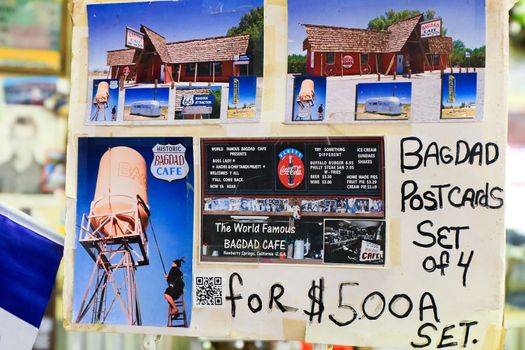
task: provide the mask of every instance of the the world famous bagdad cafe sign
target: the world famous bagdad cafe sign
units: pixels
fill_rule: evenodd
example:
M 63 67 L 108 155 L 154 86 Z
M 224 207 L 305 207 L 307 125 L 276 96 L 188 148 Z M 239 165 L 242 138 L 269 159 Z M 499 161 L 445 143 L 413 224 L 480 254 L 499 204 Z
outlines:
M 159 179 L 171 182 L 177 180 L 185 178 L 190 170 L 185 155 L 186 149 L 182 144 L 173 145 L 169 144 L 165 145 L 161 145 L 157 144 L 153 149 L 154 156 L 150 168 L 150 170 L 153 176 Z
M 302 182 L 304 178 L 305 174 L 305 169 L 304 165 L 303 160 L 304 155 L 299 151 L 293 148 L 289 148 L 280 152 L 278 156 L 280 160 L 277 167 L 278 171 L 278 177 L 282 185 L 287 188 L 292 189 L 298 187 Z

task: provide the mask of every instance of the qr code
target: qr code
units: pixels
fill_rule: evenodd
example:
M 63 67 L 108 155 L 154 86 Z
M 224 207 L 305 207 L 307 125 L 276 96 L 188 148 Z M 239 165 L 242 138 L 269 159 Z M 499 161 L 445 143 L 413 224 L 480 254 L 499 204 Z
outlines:
M 216 277 L 210 277 L 198 276 L 195 280 L 195 306 L 209 306 L 223 306 L 223 278 L 215 276 Z

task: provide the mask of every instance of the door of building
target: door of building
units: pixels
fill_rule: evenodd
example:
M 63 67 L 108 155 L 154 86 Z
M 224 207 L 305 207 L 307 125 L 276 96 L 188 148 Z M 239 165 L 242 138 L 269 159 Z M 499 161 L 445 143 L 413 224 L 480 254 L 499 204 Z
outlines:
M 398 54 L 397 56 L 397 60 L 396 71 L 398 74 L 403 74 L 404 70 L 404 55 L 402 54 Z

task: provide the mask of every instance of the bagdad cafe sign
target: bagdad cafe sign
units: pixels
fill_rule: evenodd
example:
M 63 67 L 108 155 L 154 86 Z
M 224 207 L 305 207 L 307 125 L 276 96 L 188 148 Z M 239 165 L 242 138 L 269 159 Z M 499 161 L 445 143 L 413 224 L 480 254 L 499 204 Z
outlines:
M 144 49 L 144 35 L 138 31 L 128 27 L 126 27 L 125 40 L 125 46 L 129 48 L 131 48 L 140 49 L 140 50 Z
M 436 37 L 441 36 L 442 23 L 442 19 L 440 18 L 421 23 L 421 38 L 425 38 Z
M 153 176 L 159 179 L 171 182 L 177 180 L 185 178 L 189 172 L 189 166 L 185 157 L 186 149 L 182 144 L 172 145 L 171 144 L 163 145 L 157 144 L 153 149 L 154 156 L 150 168 L 150 170 Z

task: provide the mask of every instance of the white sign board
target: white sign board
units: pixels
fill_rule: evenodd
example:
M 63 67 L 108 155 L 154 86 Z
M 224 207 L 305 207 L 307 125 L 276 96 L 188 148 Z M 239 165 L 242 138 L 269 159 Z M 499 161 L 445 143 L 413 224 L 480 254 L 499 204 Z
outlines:
M 421 23 L 421 38 L 425 38 L 436 37 L 441 36 L 442 20 L 440 17 L 439 19 L 437 19 Z
M 140 33 L 140 32 L 135 30 L 128 27 L 126 27 L 126 29 L 125 46 L 129 48 L 144 49 L 144 34 Z

